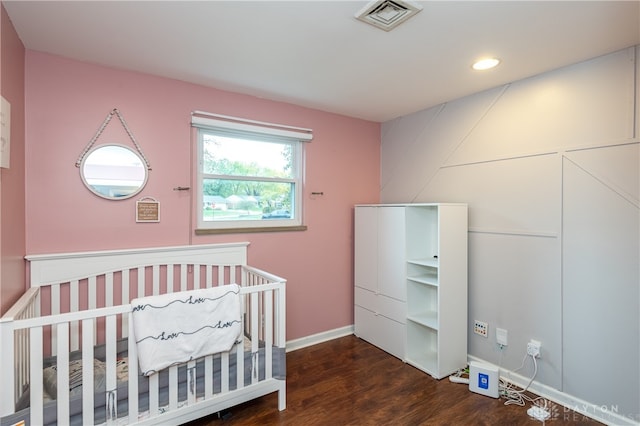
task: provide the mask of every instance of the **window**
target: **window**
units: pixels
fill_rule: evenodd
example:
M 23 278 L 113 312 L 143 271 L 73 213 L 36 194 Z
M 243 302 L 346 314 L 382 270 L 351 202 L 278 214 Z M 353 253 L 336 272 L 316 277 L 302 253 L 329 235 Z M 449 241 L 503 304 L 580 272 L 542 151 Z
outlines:
M 246 230 L 252 228 L 263 230 L 271 228 L 296 227 L 302 226 L 303 142 L 311 140 L 310 130 L 277 125 L 203 113 L 194 113 L 191 124 L 197 128 L 197 158 L 198 166 L 197 191 L 198 233 L 210 230 Z

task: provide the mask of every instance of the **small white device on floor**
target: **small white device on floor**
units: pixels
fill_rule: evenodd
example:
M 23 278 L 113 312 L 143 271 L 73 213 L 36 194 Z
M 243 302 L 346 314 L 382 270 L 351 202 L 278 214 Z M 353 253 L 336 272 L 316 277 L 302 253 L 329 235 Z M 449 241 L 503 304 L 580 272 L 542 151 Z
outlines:
M 499 371 L 498 367 L 480 363 L 475 361 L 469 361 L 469 390 L 484 395 L 495 398 L 499 398 L 499 388 L 498 384 L 499 380 Z

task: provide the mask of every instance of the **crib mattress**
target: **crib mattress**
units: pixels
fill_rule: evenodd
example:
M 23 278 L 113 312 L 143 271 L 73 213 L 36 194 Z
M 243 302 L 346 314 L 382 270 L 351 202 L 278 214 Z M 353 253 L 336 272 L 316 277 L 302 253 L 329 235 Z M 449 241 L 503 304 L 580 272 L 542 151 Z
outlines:
M 187 374 L 195 374 L 196 380 L 196 398 L 204 397 L 204 385 L 205 365 L 204 358 L 196 362 L 195 370 L 187 372 L 187 365 L 178 366 L 178 404 L 187 400 Z M 244 386 L 250 385 L 253 374 L 261 381 L 265 379 L 265 349 L 262 345 L 256 354 L 244 349 Z M 96 380 L 94 394 L 94 424 L 100 424 L 106 422 L 107 404 L 107 393 L 104 381 Z M 29 401 L 29 392 L 27 391 L 16 405 L 16 413 L 0 418 L 0 425 L 12 425 L 21 421 L 30 424 Z M 284 348 L 272 347 L 272 377 L 279 380 L 285 380 L 286 372 L 286 357 Z M 82 425 L 82 391 L 77 387 L 71 391 L 69 408 L 71 425 Z M 116 392 L 109 392 L 111 397 L 117 398 L 117 416 L 122 417 L 128 414 L 128 381 L 119 379 Z M 139 413 L 149 410 L 149 377 L 138 375 Z M 168 406 L 169 402 L 169 370 L 159 372 L 159 407 Z M 44 403 L 43 412 L 44 425 L 57 425 L 57 402 L 53 399 Z M 213 385 L 214 393 L 219 393 L 222 387 L 221 378 L 221 355 L 213 356 Z M 237 358 L 235 350 L 229 357 L 229 390 L 235 390 L 237 386 Z M 126 340 L 118 342 L 118 360 L 127 360 Z M 104 361 L 104 346 L 97 346 L 94 352 L 95 360 Z M 82 354 L 78 351 L 70 354 L 70 362 L 81 359 Z M 55 358 L 51 358 L 44 361 L 45 369 L 55 364 Z M 243 344 L 236 344 L 236 350 L 243 350 Z

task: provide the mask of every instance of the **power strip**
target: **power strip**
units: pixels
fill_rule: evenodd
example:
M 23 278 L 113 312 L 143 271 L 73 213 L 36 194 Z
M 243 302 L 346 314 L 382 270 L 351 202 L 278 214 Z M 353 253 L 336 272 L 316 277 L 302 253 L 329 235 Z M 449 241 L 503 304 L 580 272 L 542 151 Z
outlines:
M 527 414 L 531 417 L 535 419 L 540 421 L 544 421 L 548 419 L 550 415 L 549 411 L 541 407 L 537 406 L 532 406 L 527 410 Z
M 468 384 L 470 379 L 466 378 L 455 376 L 451 375 L 453 376 L 449 376 L 449 380 L 454 383 L 457 383 Z

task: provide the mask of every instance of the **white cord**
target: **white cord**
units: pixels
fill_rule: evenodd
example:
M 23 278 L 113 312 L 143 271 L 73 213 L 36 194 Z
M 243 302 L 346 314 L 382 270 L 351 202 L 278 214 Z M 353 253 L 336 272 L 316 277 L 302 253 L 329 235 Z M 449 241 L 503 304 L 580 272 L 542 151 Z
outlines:
M 501 396 L 506 398 L 505 405 L 509 405 L 514 404 L 524 406 L 525 404 L 525 400 L 535 403 L 542 398 L 532 398 L 525 394 L 531 384 L 537 375 L 537 362 L 535 357 L 531 355 L 534 366 L 534 372 L 526 386 L 521 389 L 517 389 L 510 379 L 508 381 L 502 378 L 499 381 L 499 389 Z M 528 355 L 525 355 L 522 362 L 521 366 L 517 368 L 514 372 L 518 371 L 524 367 L 526 359 Z M 541 408 L 546 408 L 546 400 L 544 400 L 544 407 Z M 500 364 L 502 360 L 502 353 L 501 351 Z M 507 374 L 509 376 L 508 371 Z
M 514 405 L 525 406 L 527 401 L 550 414 L 551 408 L 548 400 L 542 397 L 531 397 L 525 393 L 537 375 L 537 361 L 535 356 L 531 355 L 533 361 L 534 369 L 532 376 L 525 387 L 521 389 L 516 388 L 516 387 L 511 380 L 509 371 L 507 371 L 507 379 L 499 378 L 499 394 L 506 400 L 504 405 Z M 525 365 L 528 354 L 526 354 L 523 358 L 521 365 L 515 370 L 512 372 L 516 372 L 522 369 Z M 501 348 L 499 362 L 499 370 L 500 372 L 503 356 L 502 345 Z

